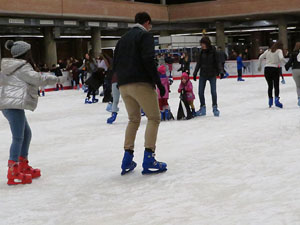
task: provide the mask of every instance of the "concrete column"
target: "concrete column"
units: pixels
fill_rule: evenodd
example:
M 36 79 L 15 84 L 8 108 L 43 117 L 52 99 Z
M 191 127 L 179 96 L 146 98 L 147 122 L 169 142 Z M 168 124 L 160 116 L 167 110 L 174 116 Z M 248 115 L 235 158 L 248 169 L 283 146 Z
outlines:
M 93 27 L 91 30 L 91 34 L 92 38 L 91 39 L 92 51 L 93 57 L 98 57 L 101 52 L 101 33 L 100 28 L 96 27 Z
M 161 4 L 166 5 L 166 0 L 160 0 Z
M 83 50 L 83 41 L 80 37 L 80 39 L 76 39 L 75 42 L 75 47 L 74 45 L 75 49 L 75 57 L 78 59 L 82 59 L 84 55 Z
M 288 35 L 287 24 L 287 20 L 283 17 L 281 17 L 280 19 L 279 17 L 278 24 L 279 31 L 278 35 L 279 41 L 280 39 L 283 43 L 284 49 L 287 49 L 288 47 Z
M 216 22 L 216 43 L 219 48 L 220 46 L 222 50 L 225 51 L 225 38 L 224 27 L 224 23 L 222 22 Z
M 252 44 L 250 50 L 249 48 L 250 52 L 250 56 L 251 58 L 255 58 L 256 59 L 258 57 L 259 53 L 259 47 L 263 45 L 262 42 L 263 44 L 263 36 L 264 36 L 263 32 L 252 32 L 251 35 L 251 42 Z
M 57 53 L 56 42 L 54 38 L 53 29 L 52 27 L 46 27 L 43 29 L 44 37 L 44 57 L 45 63 L 49 66 L 47 67 L 51 68 L 53 64 L 57 64 Z
M 167 31 L 160 31 L 160 36 L 162 37 L 166 36 L 170 36 L 169 32 Z M 169 45 L 167 44 L 161 44 L 160 47 L 162 49 L 168 49 Z

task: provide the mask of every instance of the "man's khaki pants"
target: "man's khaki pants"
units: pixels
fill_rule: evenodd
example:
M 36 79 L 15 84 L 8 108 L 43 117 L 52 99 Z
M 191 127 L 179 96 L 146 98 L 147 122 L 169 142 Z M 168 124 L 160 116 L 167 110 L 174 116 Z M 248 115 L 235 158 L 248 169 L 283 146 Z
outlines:
M 120 86 L 120 92 L 126 107 L 128 115 L 129 120 L 128 125 L 126 130 L 124 148 L 126 150 L 134 150 L 134 144 L 136 136 L 137 131 L 139 127 L 141 119 L 141 107 L 145 113 L 148 120 L 146 129 L 145 134 L 145 148 L 153 149 L 151 150 L 155 152 L 157 135 L 160 121 L 160 114 L 158 102 L 158 98 L 157 93 L 155 89 L 151 84 L 141 82 L 139 83 L 133 83 L 125 85 Z

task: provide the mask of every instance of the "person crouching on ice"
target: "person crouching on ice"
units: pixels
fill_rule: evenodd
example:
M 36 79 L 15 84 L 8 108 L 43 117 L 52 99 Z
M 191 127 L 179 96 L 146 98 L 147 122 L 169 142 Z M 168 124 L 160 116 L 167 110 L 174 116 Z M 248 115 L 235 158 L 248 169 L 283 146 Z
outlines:
M 85 84 L 88 85 L 88 92 L 85 100 L 85 104 L 97 103 L 98 101 L 98 99 L 96 99 L 96 92 L 100 87 L 100 86 L 104 85 L 105 71 L 103 68 L 99 68 L 96 72 L 93 72 L 91 76 L 86 80 Z M 90 99 L 91 95 L 93 96 L 91 101 Z
M 191 108 L 192 110 L 193 117 L 197 116 L 196 115 L 194 104 L 195 95 L 194 95 L 193 91 L 193 87 L 192 83 L 189 79 L 189 77 L 187 73 L 185 71 L 183 74 L 182 72 L 180 87 L 179 85 L 178 93 L 182 93 L 182 90 L 186 96 L 186 100 Z
M 159 102 L 159 106 L 161 114 L 161 120 L 169 120 L 169 107 L 168 103 L 169 95 L 169 90 L 170 86 L 169 84 L 169 80 L 166 74 L 166 68 L 164 65 L 160 65 L 162 66 L 159 66 L 158 71 L 162 85 L 163 85 L 166 91 L 164 96 L 161 96 L 160 93 L 159 89 L 157 87 L 158 98 Z
M 38 101 L 38 96 L 37 91 L 40 86 L 53 85 L 61 82 L 60 78 L 52 75 L 42 75 L 34 70 L 34 65 L 31 53 L 31 45 L 22 41 L 13 42 L 12 40 L 8 40 L 5 45 L 5 48 L 10 51 L 13 58 L 3 58 L 1 62 L 0 83 L 0 110 L 9 123 L 12 135 L 12 143 L 10 147 L 10 154 L 8 164 L 8 171 L 7 176 L 8 180 L 7 185 L 26 184 L 30 184 L 33 178 L 37 178 L 41 176 L 41 171 L 38 169 L 34 169 L 28 165 L 28 153 L 32 135 L 30 127 L 25 114 L 25 110 L 35 111 Z

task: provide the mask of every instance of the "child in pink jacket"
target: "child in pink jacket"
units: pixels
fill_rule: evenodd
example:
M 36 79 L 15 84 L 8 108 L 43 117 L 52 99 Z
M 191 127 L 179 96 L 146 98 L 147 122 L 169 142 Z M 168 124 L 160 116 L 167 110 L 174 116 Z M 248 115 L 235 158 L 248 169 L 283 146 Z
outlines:
M 188 103 L 190 106 L 192 110 L 193 116 L 197 115 L 196 114 L 195 111 L 194 102 L 195 96 L 193 92 L 193 87 L 192 83 L 189 79 L 188 73 L 184 72 L 181 77 L 181 82 L 178 91 L 180 93 L 184 92 L 185 98 L 185 99 Z
M 168 101 L 169 97 L 169 88 L 170 90 L 169 80 L 166 74 L 166 68 L 164 65 L 160 65 L 162 66 L 159 66 L 158 70 L 160 77 L 161 82 L 164 87 L 166 91 L 165 95 L 164 96 L 160 96 L 160 92 L 159 89 L 157 89 L 159 104 L 161 115 L 161 120 L 169 120 L 170 118 Z

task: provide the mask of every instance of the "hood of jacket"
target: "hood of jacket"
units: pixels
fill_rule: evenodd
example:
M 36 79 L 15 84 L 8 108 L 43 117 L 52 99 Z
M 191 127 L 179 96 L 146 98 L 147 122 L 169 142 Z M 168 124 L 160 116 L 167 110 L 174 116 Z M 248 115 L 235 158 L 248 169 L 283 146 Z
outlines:
M 136 27 L 141 29 L 145 31 L 147 31 L 147 29 L 142 25 L 138 23 L 137 23 L 135 24 L 134 24 L 133 28 L 137 28 Z
M 25 60 L 21 59 L 7 58 L 3 58 L 1 62 L 1 73 L 6 75 L 9 76 L 11 75 L 27 63 Z

